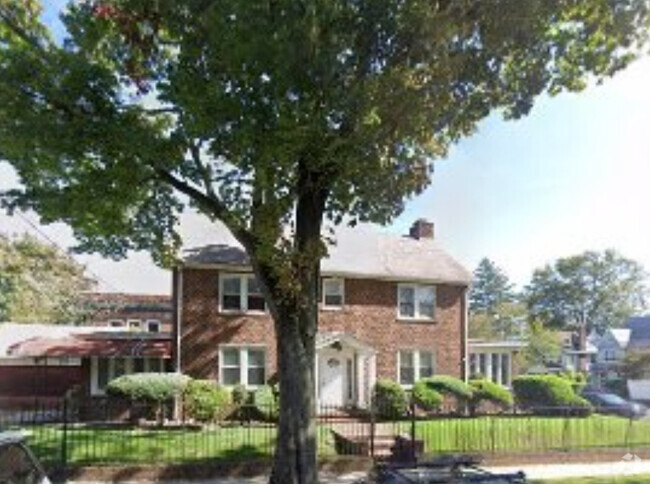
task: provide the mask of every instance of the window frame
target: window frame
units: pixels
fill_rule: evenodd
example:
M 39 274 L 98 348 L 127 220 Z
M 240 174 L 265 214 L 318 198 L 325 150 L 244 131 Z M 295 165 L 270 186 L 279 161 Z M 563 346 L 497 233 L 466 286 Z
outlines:
M 397 283 L 397 304 L 396 311 L 398 320 L 408 321 L 431 322 L 435 322 L 436 318 L 437 298 L 437 285 L 433 284 Z M 433 316 L 423 315 L 420 310 L 420 294 L 424 289 L 433 291 Z M 413 303 L 414 309 L 413 316 L 403 315 L 401 311 L 402 301 L 401 294 L 403 289 L 412 289 L 414 298 Z
M 320 298 L 321 308 L 325 310 L 340 310 L 344 308 L 345 304 L 345 279 L 340 277 L 322 277 L 321 280 L 321 285 Z M 326 288 L 326 282 L 335 282 L 339 283 L 340 294 L 335 294 L 336 296 L 340 295 L 341 299 L 341 303 L 338 305 L 327 304 L 326 299 L 327 296 L 325 288 Z
M 132 357 L 126 357 L 122 356 L 114 357 L 105 357 L 91 356 L 90 389 L 90 393 L 94 396 L 101 396 L 106 394 L 105 387 L 100 389 L 99 367 L 100 361 L 104 361 L 107 365 L 106 369 L 107 377 L 106 384 L 116 377 L 116 360 L 122 360 L 124 365 L 124 371 L 123 375 L 138 373 L 135 369 L 135 360 L 143 360 L 143 372 L 166 373 L 165 359 L 158 357 L 148 357 L 144 356 Z
M 264 310 L 248 309 L 248 298 L 249 294 L 248 287 L 248 280 L 251 278 L 256 279 L 255 275 L 250 272 L 233 273 L 219 272 L 218 299 L 218 312 L 226 314 L 254 314 L 263 315 L 268 313 L 266 301 L 264 301 Z M 224 281 L 227 279 L 234 279 L 239 278 L 240 290 L 239 296 L 240 300 L 240 304 L 238 309 L 230 309 L 224 308 Z
M 264 385 L 268 378 L 268 350 L 266 345 L 235 345 L 228 344 L 224 345 L 220 345 L 218 351 L 218 380 L 219 384 L 227 388 L 232 388 L 238 385 L 242 385 L 248 389 L 254 389 Z M 234 384 L 226 384 L 224 381 L 224 376 L 223 372 L 224 368 L 224 350 L 237 350 L 239 355 L 239 381 Z M 264 375 L 262 384 L 249 384 L 249 369 L 258 369 L 263 368 Z M 249 360 L 248 353 L 250 350 L 263 352 L 263 366 L 249 366 Z M 226 368 L 236 368 L 232 364 Z
M 160 333 L 162 330 L 162 322 L 158 319 L 147 319 L 146 322 L 146 329 L 148 333 Z M 151 324 L 155 324 L 157 328 L 154 332 L 151 329 Z
M 131 318 L 127 319 L 126 325 L 129 331 L 141 331 L 142 329 L 142 320 L 138 318 Z
M 401 349 L 397 351 L 397 383 L 404 388 L 412 388 L 415 383 L 423 378 L 428 378 L 436 375 L 436 364 L 435 351 L 431 349 Z M 409 353 L 412 355 L 413 363 L 413 383 L 402 383 L 401 373 L 402 353 Z M 431 375 L 426 377 L 421 376 L 421 354 L 426 354 L 430 355 L 431 365 Z

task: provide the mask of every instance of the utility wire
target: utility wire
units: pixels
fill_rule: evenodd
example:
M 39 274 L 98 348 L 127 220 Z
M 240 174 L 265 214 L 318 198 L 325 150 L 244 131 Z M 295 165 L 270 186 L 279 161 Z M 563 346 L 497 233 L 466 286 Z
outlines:
M 13 213 L 16 215 L 43 238 L 51 244 L 56 249 L 67 256 L 71 257 L 67 250 L 62 247 L 39 227 L 21 212 L 17 211 Z M 84 263 L 85 270 L 96 280 L 114 292 L 122 292 L 114 285 L 110 283 L 89 268 Z

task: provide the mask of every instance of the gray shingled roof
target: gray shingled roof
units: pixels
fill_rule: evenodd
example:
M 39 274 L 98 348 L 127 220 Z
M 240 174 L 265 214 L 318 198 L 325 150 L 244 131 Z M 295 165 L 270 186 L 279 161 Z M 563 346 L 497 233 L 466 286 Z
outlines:
M 641 317 L 629 317 L 625 326 L 630 329 L 630 333 L 628 347 L 630 349 L 646 349 L 650 348 L 650 316 L 645 316 Z
M 336 245 L 330 247 L 329 255 L 322 263 L 322 274 L 327 275 L 352 276 L 383 279 L 431 282 L 443 282 L 467 285 L 472 281 L 472 274 L 440 247 L 437 241 L 426 239 L 417 240 L 410 237 L 384 234 L 362 229 L 356 231 L 346 230 L 336 234 Z M 217 244 L 190 249 L 185 260 L 185 265 L 194 267 L 220 265 L 249 266 L 249 258 L 241 247 L 222 244 Z

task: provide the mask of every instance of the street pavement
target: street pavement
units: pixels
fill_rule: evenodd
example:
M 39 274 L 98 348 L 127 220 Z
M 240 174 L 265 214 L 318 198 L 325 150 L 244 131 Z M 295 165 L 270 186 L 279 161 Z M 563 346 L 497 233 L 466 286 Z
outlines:
M 541 479 L 558 480 L 560 483 L 562 479 L 578 477 L 609 477 L 645 474 L 650 475 L 650 461 L 638 461 L 632 459 L 613 462 L 599 463 L 536 465 L 491 467 L 486 467 L 487 470 L 498 473 L 513 473 L 521 470 L 525 472 L 527 478 L 536 480 Z M 158 484 L 266 484 L 267 476 L 260 476 L 255 478 L 233 478 L 215 479 L 200 481 L 165 481 Z M 321 484 L 354 484 L 362 481 L 365 476 L 365 472 L 355 472 L 344 475 L 329 475 L 321 472 L 320 480 Z M 96 482 L 78 481 L 71 481 L 67 484 L 106 484 Z M 130 484 L 144 484 L 149 481 L 124 481 Z

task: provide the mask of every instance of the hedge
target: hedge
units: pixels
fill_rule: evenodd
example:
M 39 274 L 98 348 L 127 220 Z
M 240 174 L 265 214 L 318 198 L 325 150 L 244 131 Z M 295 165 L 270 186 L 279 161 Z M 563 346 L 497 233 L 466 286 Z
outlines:
M 275 421 L 278 419 L 279 413 L 278 403 L 276 395 L 273 389 L 270 385 L 263 385 L 254 390 L 251 395 L 252 404 L 259 416 L 269 421 Z
M 179 373 L 135 373 L 121 376 L 111 381 L 107 384 L 106 391 L 109 395 L 122 397 L 134 400 L 155 402 L 159 403 L 170 401 L 175 397 L 181 395 L 190 381 L 190 377 Z
M 462 402 L 471 400 L 473 393 L 473 388 L 462 380 L 448 375 L 439 375 L 433 377 L 421 380 L 431 389 L 443 395 L 447 395 L 455 397 L 457 400 Z
M 207 422 L 219 420 L 228 409 L 230 401 L 230 394 L 227 390 L 210 380 L 193 380 L 188 383 L 183 395 L 184 405 L 187 416 L 201 422 Z
M 471 399 L 471 409 L 474 414 L 482 402 L 489 402 L 503 409 L 513 407 L 514 401 L 512 394 L 508 389 L 489 380 L 485 379 L 470 380 L 469 383 L 473 390 L 473 395 Z
M 427 378 L 416 382 L 412 389 L 412 397 L 416 405 L 421 408 L 428 411 L 434 410 L 440 407 L 443 402 L 443 395 L 429 386 Z
M 569 380 L 555 375 L 527 375 L 518 377 L 513 380 L 513 388 L 516 400 L 519 405 L 536 413 L 549 415 L 562 414 L 568 414 L 585 416 L 591 413 L 592 408 L 589 402 L 575 393 Z
M 406 394 L 403 388 L 395 381 L 384 379 L 380 379 L 375 384 L 373 392 L 373 398 L 372 407 L 377 416 L 382 419 L 391 419 L 403 417 L 406 413 L 408 408 Z

